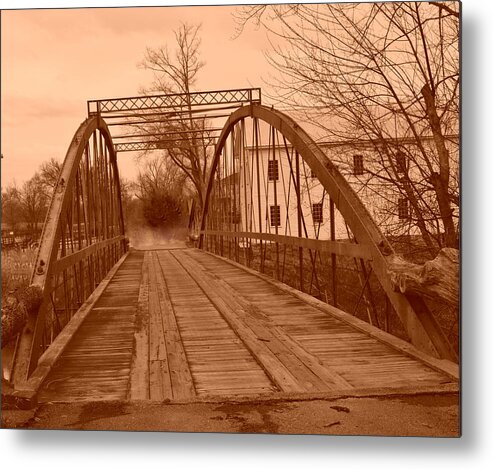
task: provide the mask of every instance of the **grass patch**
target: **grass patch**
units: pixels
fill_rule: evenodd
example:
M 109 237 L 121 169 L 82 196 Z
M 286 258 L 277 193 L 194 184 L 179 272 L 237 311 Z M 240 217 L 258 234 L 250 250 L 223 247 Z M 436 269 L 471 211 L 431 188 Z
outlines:
M 10 249 L 2 251 L 1 258 L 2 280 L 2 299 L 9 293 L 28 286 L 29 284 L 36 257 L 37 249 L 27 249 L 23 250 L 19 249 Z

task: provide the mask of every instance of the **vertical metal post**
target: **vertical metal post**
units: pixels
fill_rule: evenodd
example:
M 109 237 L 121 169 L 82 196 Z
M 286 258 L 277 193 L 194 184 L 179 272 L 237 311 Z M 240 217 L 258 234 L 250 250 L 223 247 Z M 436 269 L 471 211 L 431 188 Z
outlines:
M 363 275 L 366 279 L 367 286 L 365 296 L 365 298 L 369 304 L 369 308 L 372 310 L 369 313 L 370 323 L 376 325 L 379 329 L 380 327 L 378 316 L 378 312 L 376 306 L 371 288 L 370 279 L 371 273 L 372 271 L 370 266 L 370 271 L 367 270 L 364 260 L 360 258 L 360 263 Z M 368 303 L 367 306 L 368 309 Z
M 278 163 L 274 164 L 274 168 L 277 169 L 277 174 L 274 174 L 274 206 L 277 214 L 278 201 L 277 194 L 277 177 L 280 173 Z M 276 276 L 275 278 L 278 279 L 280 278 L 279 269 L 279 243 L 276 241 L 275 245 L 276 249 L 276 268 L 275 272 Z M 272 125 L 272 145 L 273 161 L 276 162 L 275 145 L 275 129 Z M 279 231 L 278 221 L 276 216 L 275 230 L 276 238 Z M 280 206 L 279 208 L 279 223 L 280 221 Z
M 226 176 L 227 180 L 227 196 L 225 202 L 226 215 L 228 224 L 228 230 L 231 234 L 232 230 L 231 203 L 231 168 L 232 166 L 230 161 L 226 168 L 226 172 L 229 176 Z M 232 260 L 231 249 L 231 238 L 232 237 L 228 236 L 228 258 Z M 234 129 L 233 127 L 230 137 L 234 143 Z M 227 151 L 226 156 L 227 159 Z
M 249 209 L 247 185 L 249 172 L 247 162 L 247 157 L 244 144 L 246 136 L 245 127 L 245 121 L 241 120 L 240 157 L 240 179 L 242 170 L 243 172 L 243 184 L 244 188 L 243 192 L 244 202 L 244 218 L 240 211 L 241 218 L 240 223 L 242 230 L 247 232 L 251 231 L 248 221 L 249 221 Z M 250 250 L 250 241 L 248 237 L 243 240 L 243 248 L 246 266 L 250 268 L 250 258 L 249 254 Z M 240 201 L 241 199 L 241 192 L 240 194 Z M 242 204 L 240 203 L 240 209 Z
M 236 178 L 236 151 L 239 149 L 235 148 L 236 138 L 235 134 L 232 143 L 232 176 L 233 198 L 233 207 L 231 212 L 231 216 L 234 232 L 237 233 L 237 220 L 236 216 L 237 212 L 237 189 L 239 193 L 240 174 L 238 172 L 238 184 Z M 233 239 L 234 239 L 234 249 L 235 261 L 239 263 L 239 239 L 236 235 Z M 237 132 L 240 132 L 239 128 Z
M 64 321 L 68 322 L 68 317 L 70 308 L 69 301 L 69 294 L 68 290 L 67 273 L 65 269 L 62 273 L 63 282 L 63 301 L 64 317 Z M 65 217 L 63 217 L 60 224 L 61 238 L 61 257 L 65 257 L 67 253 L 66 254 L 67 242 L 68 242 L 65 229 L 67 224 L 67 221 Z M 54 310 L 54 315 L 58 324 L 57 335 L 61 328 L 59 323 L 60 319 L 58 311 Z
M 296 150 L 295 159 L 296 181 L 297 212 L 297 234 L 300 239 L 302 236 L 302 208 L 301 204 L 300 175 L 300 167 L 299 154 Z M 304 280 L 303 251 L 303 247 L 299 245 L 298 249 L 299 261 L 299 269 L 300 291 L 304 292 L 303 291 L 304 287 Z
M 337 308 L 337 273 L 336 258 L 336 254 L 332 252 L 331 256 L 332 278 L 332 289 L 333 305 Z M 329 200 L 330 214 L 330 232 L 331 240 L 334 242 L 336 238 L 335 233 L 335 207 L 334 202 L 331 197 Z
M 221 157 L 224 153 L 218 158 L 217 175 L 217 191 L 214 191 L 214 200 L 217 210 L 212 210 L 213 218 L 214 228 L 222 231 L 224 230 L 224 226 L 223 222 L 224 218 L 224 214 L 223 212 L 224 208 L 218 200 L 217 193 L 219 196 L 219 201 L 223 195 L 222 178 L 221 174 L 221 170 L 224 172 L 223 166 L 221 166 Z M 221 235 L 219 241 L 219 247 L 220 255 L 224 257 L 224 236 Z
M 261 206 L 260 183 L 260 175 L 259 152 L 259 138 L 258 119 L 254 117 L 255 137 L 255 152 L 256 160 L 257 182 L 257 197 L 258 207 L 259 229 L 259 233 L 262 233 L 262 213 Z M 264 271 L 264 265 L 263 258 L 264 260 L 263 251 L 263 243 L 261 238 L 260 241 L 260 272 L 263 273 Z

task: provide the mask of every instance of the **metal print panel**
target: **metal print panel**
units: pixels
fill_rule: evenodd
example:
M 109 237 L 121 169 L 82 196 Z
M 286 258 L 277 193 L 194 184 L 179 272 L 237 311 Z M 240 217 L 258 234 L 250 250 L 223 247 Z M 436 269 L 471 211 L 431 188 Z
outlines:
M 2 424 L 4 428 L 460 437 L 459 270 L 460 209 L 459 60 L 460 4 L 454 1 L 183 7 L 9 10 L 1 12 L 2 34 Z

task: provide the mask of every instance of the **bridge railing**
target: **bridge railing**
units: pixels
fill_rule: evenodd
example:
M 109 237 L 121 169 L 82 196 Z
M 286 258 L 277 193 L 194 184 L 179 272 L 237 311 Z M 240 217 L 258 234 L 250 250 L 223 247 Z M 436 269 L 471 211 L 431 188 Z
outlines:
M 419 298 L 410 299 L 396 291 L 391 281 L 388 266 L 389 257 L 395 252 L 352 187 L 325 153 L 293 119 L 278 111 L 256 104 L 242 107 L 231 115 L 218 139 L 206 194 L 200 232 L 199 247 L 233 260 L 290 285 L 388 332 L 410 341 L 418 348 L 432 355 L 455 360 L 456 354 L 442 329 Z
M 36 359 L 45 351 L 67 324 L 80 307 L 104 278 L 111 268 L 125 252 L 123 235 L 117 235 L 111 238 L 93 242 L 78 250 L 64 249 L 62 244 L 60 250 L 63 254 L 54 263 L 51 269 L 50 281 L 44 288 L 44 301 L 38 316 L 38 323 L 36 327 L 39 331 L 33 344 L 32 369 L 35 365 Z M 71 245 L 74 240 L 67 240 L 66 243 Z
M 104 121 L 99 117 L 90 117 L 83 122 L 72 139 L 53 194 L 45 221 L 31 280 L 31 285 L 39 288 L 42 293 L 42 302 L 36 317 L 29 317 L 27 326 L 20 336 L 17 344 L 11 378 L 14 383 L 24 382 L 38 366 L 39 359 L 69 323 L 72 318 L 115 264 L 128 249 L 124 234 L 123 217 L 119 178 L 115 152 L 109 131 Z

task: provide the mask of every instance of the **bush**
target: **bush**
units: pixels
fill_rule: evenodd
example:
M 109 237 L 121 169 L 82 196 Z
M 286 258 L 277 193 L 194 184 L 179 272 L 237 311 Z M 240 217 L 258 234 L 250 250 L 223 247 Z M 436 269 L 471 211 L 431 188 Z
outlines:
M 162 193 L 155 193 L 148 199 L 144 201 L 143 213 L 145 219 L 150 226 L 157 227 L 164 225 L 172 225 L 176 223 L 180 220 L 181 212 L 181 202 L 170 194 Z

